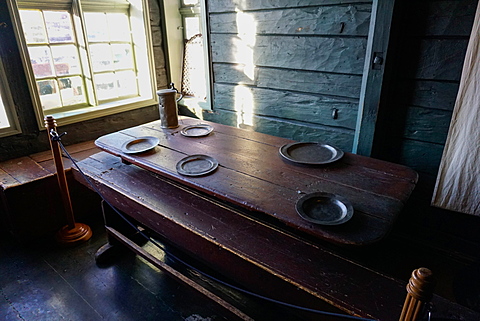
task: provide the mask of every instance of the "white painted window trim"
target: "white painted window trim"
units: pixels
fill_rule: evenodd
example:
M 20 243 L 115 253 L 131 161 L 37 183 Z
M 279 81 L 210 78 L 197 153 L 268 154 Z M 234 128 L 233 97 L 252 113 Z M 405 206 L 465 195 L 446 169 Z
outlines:
M 9 123 L 9 127 L 1 128 L 0 131 L 0 137 L 4 137 L 13 135 L 21 133 L 21 129 L 19 123 L 15 110 L 14 102 L 11 96 L 11 92 L 8 83 L 8 79 L 2 62 L 0 58 L 0 98 L 4 107 L 5 111 L 6 117 Z
M 14 26 L 15 34 L 20 51 L 23 64 L 27 78 L 29 89 L 35 111 L 36 118 L 39 129 L 44 129 L 44 119 L 45 115 L 50 114 L 54 116 L 59 126 L 70 124 L 92 119 L 123 112 L 157 104 L 156 85 L 153 51 L 148 4 L 148 0 L 106 0 L 102 1 L 102 5 L 121 6 L 130 5 L 130 14 L 134 14 L 137 21 L 141 21 L 141 25 L 136 25 L 136 30 L 137 34 L 142 33 L 143 41 L 145 42 L 144 55 L 147 61 L 136 61 L 137 67 L 139 73 L 139 80 L 143 80 L 144 84 L 139 84 L 143 90 L 143 96 L 125 99 L 113 102 L 103 103 L 97 106 L 92 106 L 60 112 L 50 113 L 43 110 L 33 74 L 33 69 L 30 63 L 26 42 L 24 38 L 19 12 L 18 0 L 8 0 L 7 2 Z M 41 2 L 29 0 L 23 0 L 22 4 L 29 3 L 41 4 L 39 8 L 44 9 L 52 4 L 56 4 L 58 9 L 70 8 L 75 0 L 64 1 L 54 0 L 45 0 Z M 81 0 L 77 0 L 82 2 L 81 6 L 98 5 L 98 1 Z M 134 27 L 132 25 L 132 32 L 135 32 Z

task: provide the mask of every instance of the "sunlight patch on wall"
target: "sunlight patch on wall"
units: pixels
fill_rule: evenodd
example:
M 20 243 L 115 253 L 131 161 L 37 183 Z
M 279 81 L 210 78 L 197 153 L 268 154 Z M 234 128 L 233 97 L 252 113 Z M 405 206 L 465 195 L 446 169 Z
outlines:
M 256 40 L 256 34 L 257 24 L 252 15 L 242 12 L 237 7 L 236 11 L 237 37 L 234 41 L 234 51 L 235 61 L 239 63 L 238 68 L 247 77 L 251 80 L 254 80 L 255 76 L 254 53 L 254 48 Z M 235 104 L 234 108 L 237 113 L 237 127 L 242 128 L 246 128 L 253 125 L 254 104 L 253 95 L 249 87 L 241 85 L 236 85 L 234 92 L 234 100 Z
M 235 88 L 234 94 L 235 104 L 234 108 L 237 113 L 237 127 L 242 128 L 248 128 L 248 126 L 253 126 L 253 116 L 254 106 L 253 95 L 249 87 L 238 85 Z
M 254 62 L 254 48 L 256 40 L 256 29 L 257 24 L 252 15 L 237 10 L 236 16 L 237 32 L 237 39 L 234 40 L 235 54 L 235 61 L 240 62 L 238 63 L 242 64 L 244 74 L 250 79 L 253 80 L 255 67 Z

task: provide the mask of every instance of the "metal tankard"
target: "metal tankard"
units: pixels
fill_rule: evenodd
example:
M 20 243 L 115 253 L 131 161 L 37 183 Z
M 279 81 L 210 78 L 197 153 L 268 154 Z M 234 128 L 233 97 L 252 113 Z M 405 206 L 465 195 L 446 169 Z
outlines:
M 166 89 L 158 90 L 157 93 L 159 100 L 159 109 L 161 125 L 162 128 L 174 128 L 178 127 L 178 110 L 177 103 L 183 98 L 183 94 L 180 94 L 180 98 L 176 98 L 176 95 L 178 92 L 173 83 L 170 84 L 170 89 Z

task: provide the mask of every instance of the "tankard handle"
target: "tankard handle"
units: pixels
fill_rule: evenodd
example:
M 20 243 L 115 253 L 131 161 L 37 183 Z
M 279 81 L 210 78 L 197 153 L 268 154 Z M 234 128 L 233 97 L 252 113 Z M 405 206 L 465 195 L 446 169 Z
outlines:
M 169 84 L 170 89 L 169 87 L 169 89 L 175 90 L 179 95 L 180 93 L 180 97 L 176 99 L 176 102 L 179 102 L 183 97 L 184 96 L 183 93 L 179 92 L 175 87 L 173 82 Z

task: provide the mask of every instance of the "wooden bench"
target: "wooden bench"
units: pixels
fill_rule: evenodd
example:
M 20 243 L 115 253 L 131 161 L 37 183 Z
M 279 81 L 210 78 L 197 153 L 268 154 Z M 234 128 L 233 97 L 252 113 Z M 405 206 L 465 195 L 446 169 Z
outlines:
M 40 237 L 57 230 L 64 224 L 62 203 L 60 198 L 57 180 L 55 174 L 55 168 L 51 150 L 42 152 L 23 157 L 0 162 L 0 220 L 2 227 L 22 241 L 27 241 Z M 67 146 L 66 148 L 74 160 L 81 160 L 100 151 L 92 141 Z M 68 176 L 72 165 L 71 161 L 65 157 L 64 164 Z M 82 202 L 77 202 L 79 206 Z
M 229 279 L 256 293 L 309 308 L 381 320 L 398 320 L 406 294 L 406 283 L 381 274 L 319 244 L 314 243 L 271 224 L 253 219 L 252 213 L 232 207 L 133 165 L 123 164 L 120 158 L 102 152 L 93 155 L 79 163 L 81 169 L 110 203 L 142 226 L 155 233 L 171 244 L 205 263 Z M 435 317 L 447 317 L 451 320 L 478 320 L 480 315 L 438 296 L 434 296 L 433 302 L 436 306 Z M 74 168 L 73 173 L 75 179 L 88 186 L 81 174 Z M 319 319 L 318 315 L 307 313 L 304 320 Z M 115 220 L 110 220 L 107 224 L 115 226 Z

